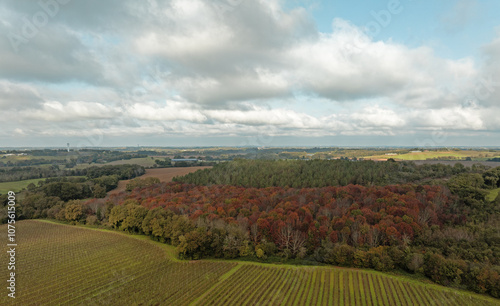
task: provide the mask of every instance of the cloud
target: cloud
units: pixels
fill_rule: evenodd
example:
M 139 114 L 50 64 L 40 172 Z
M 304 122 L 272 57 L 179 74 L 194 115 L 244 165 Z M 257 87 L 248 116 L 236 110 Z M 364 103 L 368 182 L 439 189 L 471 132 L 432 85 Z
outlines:
M 203 122 L 208 118 L 200 112 L 194 105 L 187 102 L 173 101 L 167 101 L 164 106 L 157 105 L 156 103 L 137 103 L 132 105 L 127 108 L 126 113 L 129 117 L 143 120 L 160 121 L 168 121 L 183 120 L 193 122 Z
M 94 120 L 107 119 L 113 118 L 121 113 L 115 109 L 103 104 L 92 102 L 72 101 L 64 104 L 57 101 L 49 101 L 43 103 L 41 109 L 33 110 L 27 110 L 21 113 L 23 118 L 32 120 L 51 121 L 69 121 L 90 119 Z
M 428 46 L 411 47 L 389 40 L 376 40 L 365 33 L 364 29 L 340 18 L 333 20 L 330 33 L 320 33 L 310 15 L 304 8 L 286 9 L 280 0 L 235 1 L 224 13 L 211 2 L 199 0 L 145 1 L 90 1 L 69 1 L 28 42 L 20 44 L 17 52 L 9 42 L 8 33 L 22 34 L 25 17 L 30 20 L 42 9 L 37 2 L 6 1 L 0 9 L 0 33 L 4 38 L 0 43 L 0 105 L 4 114 L 14 121 L 2 131 L 2 135 L 41 136 L 87 137 L 87 133 L 101 137 L 188 136 L 218 137 L 230 135 L 237 137 L 260 135 L 317 137 L 335 135 L 404 135 L 438 129 L 454 132 L 461 130 L 476 133 L 500 130 L 497 119 L 500 84 L 500 35 L 482 48 L 482 59 L 466 58 L 455 60 L 440 57 Z M 444 22 L 457 28 L 472 19 L 467 9 L 475 6 L 475 1 L 460 1 Z M 313 100 L 312 106 L 304 105 Z
M 34 87 L 27 84 L 12 83 L 12 82 L 4 80 L 0 80 L 0 106 L 2 111 L 11 110 L 19 110 L 32 108 L 37 106 L 43 100 L 39 92 Z
M 405 125 L 405 120 L 398 115 L 394 110 L 381 108 L 377 105 L 375 106 L 370 106 L 363 109 L 363 110 L 356 113 L 352 114 L 351 118 L 356 122 L 362 127 L 383 128 L 390 128 L 401 127 Z
M 474 98 L 481 104 L 492 106 L 498 105 L 500 101 L 500 27 L 497 31 L 497 35 L 494 40 L 481 49 L 484 62 L 479 78 L 476 80 L 474 88 Z

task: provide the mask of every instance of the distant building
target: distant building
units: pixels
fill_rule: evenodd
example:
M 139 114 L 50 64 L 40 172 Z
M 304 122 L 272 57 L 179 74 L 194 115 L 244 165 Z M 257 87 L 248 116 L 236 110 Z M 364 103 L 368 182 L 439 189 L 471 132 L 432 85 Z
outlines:
M 410 153 L 422 153 L 422 151 L 418 150 L 414 151 L 410 151 Z

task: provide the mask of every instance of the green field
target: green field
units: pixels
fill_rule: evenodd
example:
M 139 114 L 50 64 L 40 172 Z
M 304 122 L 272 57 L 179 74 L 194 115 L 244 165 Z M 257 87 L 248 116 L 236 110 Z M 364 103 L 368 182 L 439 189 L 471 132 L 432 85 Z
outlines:
M 24 188 L 25 188 L 31 183 L 37 185 L 38 182 L 41 181 L 45 180 L 45 178 L 41 179 L 35 179 L 19 181 L 9 182 L 1 182 L 0 185 L 0 194 L 5 194 L 9 191 L 19 192 L 20 191 Z
M 486 200 L 490 201 L 494 201 L 498 195 L 500 191 L 500 188 L 496 188 L 498 189 L 494 189 L 490 191 L 486 197 Z
M 153 167 L 155 164 L 155 158 L 147 157 L 143 157 L 145 158 L 133 158 L 129 160 L 120 160 L 106 163 L 105 165 L 115 165 L 132 164 L 136 164 L 145 167 Z
M 204 292 L 221 276 L 232 269 L 237 264 L 222 262 L 175 262 L 163 247 L 145 239 L 134 239 L 123 234 L 50 223 L 39 221 L 23 221 L 16 224 L 17 237 L 16 258 L 16 300 L 7 297 L 7 291 L 4 286 L 0 300 L 0 305 L 49 305 L 63 304 L 68 305 L 123 305 L 138 304 L 142 301 L 146 301 L 150 304 L 175 305 L 185 305 Z M 3 264 L 0 269 L 0 275 L 7 279 L 7 264 Z M 2 252 L 0 257 L 3 263 L 8 263 L 7 252 Z M 0 231 L 7 233 L 7 225 L 1 225 Z
M 44 156 L 46 155 L 41 156 L 25 155 L 19 156 L 15 155 L 13 156 L 4 156 L 0 157 L 0 161 L 4 162 L 5 163 L 11 161 L 11 162 L 22 161 L 37 159 L 40 159 L 47 160 L 47 163 L 50 163 L 51 161 L 58 160 L 65 160 L 76 157 L 79 155 L 58 156 Z
M 135 164 L 148 168 L 154 167 L 156 158 L 146 157 L 142 158 L 134 158 L 127 160 L 119 160 L 111 162 L 103 163 L 80 164 L 79 164 L 72 168 L 70 169 L 83 169 L 95 166 L 117 165 L 130 164 Z
M 498 305 L 498 300 L 483 296 L 371 271 L 330 267 L 298 267 L 286 265 L 268 265 L 244 262 L 209 260 L 184 262 L 172 257 L 172 248 L 166 245 L 153 242 L 142 236 L 131 236 L 114 232 L 31 220 L 17 223 L 16 272 L 16 300 L 8 298 L 6 287 L 0 299 L 0 305 L 62 304 L 67 305 L 128 305 L 135 304 L 178 305 L 481 305 Z M 7 279 L 7 263 L 0 267 L 0 275 Z M 0 258 L 1 262 L 8 263 L 7 253 L 2 251 Z M 1 225 L 0 231 L 7 232 L 7 225 Z

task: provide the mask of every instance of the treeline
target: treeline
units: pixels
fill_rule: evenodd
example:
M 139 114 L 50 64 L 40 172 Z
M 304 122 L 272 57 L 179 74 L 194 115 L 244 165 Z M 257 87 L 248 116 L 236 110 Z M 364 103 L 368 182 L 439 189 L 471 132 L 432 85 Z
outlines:
M 83 149 L 75 152 L 75 151 L 68 152 L 65 150 L 47 150 L 19 151 L 11 151 L 5 152 L 14 154 L 23 153 L 37 158 L 3 161 L 2 159 L 7 157 L 0 158 L 0 168 L 5 167 L 22 167 L 42 165 L 55 165 L 64 166 L 67 168 L 73 168 L 78 164 L 105 163 L 120 160 L 129 160 L 135 158 L 142 158 L 151 155 L 158 155 L 158 152 L 150 151 L 126 152 L 103 150 L 93 150 Z M 53 157 L 60 157 L 58 158 L 51 158 Z
M 485 221 L 494 216 L 500 215 L 500 205 L 493 205 L 486 200 L 487 195 L 491 189 L 495 189 L 500 187 L 500 167 L 486 170 L 481 173 L 462 173 L 449 179 L 446 183 L 452 193 L 460 197 L 460 198 L 471 210 L 475 217 L 476 221 Z M 492 202 L 496 203 L 500 203 L 500 199 L 498 197 Z
M 264 160 L 237 160 L 232 162 L 219 164 L 209 169 L 174 178 L 174 181 L 200 185 L 209 185 L 214 184 L 261 188 L 268 187 L 290 187 L 297 188 L 335 186 L 343 186 L 354 184 L 367 186 L 374 185 L 405 184 L 424 180 L 429 181 L 435 179 L 446 178 L 461 173 L 472 171 L 460 164 L 453 166 L 439 164 L 429 165 L 416 165 L 411 162 L 385 162 L 363 161 L 331 160 L 313 160 L 309 161 L 291 160 L 268 161 Z
M 86 176 L 90 178 L 95 178 L 105 176 L 117 175 L 120 180 L 129 179 L 139 176 L 145 173 L 144 167 L 137 165 L 130 165 L 117 165 L 95 166 L 84 169 L 66 170 L 61 170 L 58 166 L 54 165 L 49 167 L 16 167 L 9 169 L 0 169 L 0 182 L 5 182 L 54 177 L 81 176 Z
M 86 174 L 88 178 L 95 178 L 105 176 L 117 175 L 120 180 L 124 180 L 131 179 L 138 176 L 145 174 L 145 169 L 143 166 L 130 164 L 126 164 L 124 165 L 113 165 L 97 166 L 91 167 L 86 169 Z
M 73 167 L 77 164 L 104 163 L 121 160 L 129 160 L 135 158 L 140 158 L 147 157 L 149 152 L 126 152 L 103 150 L 98 151 L 94 150 L 86 150 L 88 151 L 83 151 L 76 157 L 71 159 L 70 163 L 67 163 L 67 167 Z
M 9 161 L 5 162 L 0 159 L 0 168 L 5 167 L 21 167 L 32 166 L 49 164 L 54 165 L 62 165 L 66 162 L 65 161 L 59 160 L 49 160 L 41 158 L 37 158 L 39 159 L 30 159 L 13 161 Z
M 68 170 L 60 170 L 57 165 L 46 167 L 16 167 L 8 169 L 0 169 L 0 182 L 5 182 L 25 180 L 34 179 L 54 177 L 71 176 L 82 176 L 86 175 L 86 169 Z
M 198 186 L 176 183 L 157 183 L 148 187 L 136 188 L 130 193 L 122 193 L 107 201 L 95 199 L 85 202 L 72 201 L 68 204 L 58 203 L 47 212 L 49 217 L 72 222 L 106 225 L 123 231 L 146 234 L 157 240 L 177 246 L 179 257 L 187 259 L 244 257 L 262 261 L 293 260 L 303 263 L 323 263 L 388 271 L 400 269 L 425 275 L 440 284 L 457 286 L 500 297 L 500 236 L 498 232 L 498 217 L 483 223 L 476 220 L 471 207 L 443 186 L 392 185 L 383 187 L 350 185 L 343 187 L 303 188 L 247 188 L 231 186 Z
M 17 212 L 18 219 L 28 219 L 53 217 L 49 211 L 55 207 L 63 206 L 65 202 L 76 200 L 92 198 L 104 198 L 107 192 L 117 187 L 119 180 L 132 179 L 145 173 L 144 167 L 137 165 L 117 165 L 115 166 L 94 167 L 83 170 L 86 176 L 78 177 L 55 177 L 40 181 L 36 185 L 32 183 L 27 186 L 27 189 L 20 198 L 18 202 L 19 206 Z M 6 221 L 6 208 L 0 214 L 0 220 L 2 224 Z M 0 195 L 0 203 L 4 202 L 6 195 Z

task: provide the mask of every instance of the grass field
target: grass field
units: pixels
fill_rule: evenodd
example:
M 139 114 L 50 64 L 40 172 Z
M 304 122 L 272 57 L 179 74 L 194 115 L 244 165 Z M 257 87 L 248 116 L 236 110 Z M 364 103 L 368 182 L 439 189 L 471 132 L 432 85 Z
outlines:
M 5 194 L 9 191 L 19 192 L 20 191 L 24 188 L 25 188 L 31 183 L 37 185 L 38 181 L 45 180 L 45 178 L 42 179 L 35 179 L 19 181 L 9 182 L 1 182 L 0 185 L 0 194 Z
M 95 166 L 101 167 L 99 166 L 113 165 L 134 164 L 140 165 L 147 168 L 149 167 L 153 167 L 155 164 L 155 160 L 158 158 L 152 157 L 154 158 L 148 157 L 145 157 L 141 158 L 134 158 L 127 160 L 120 160 L 104 163 L 79 164 L 72 168 L 70 169 L 84 169 Z
M 441 158 L 462 159 L 463 161 L 466 157 L 470 157 L 474 160 L 480 160 L 484 161 L 491 158 L 498 157 L 498 152 L 488 152 L 484 151 L 464 150 L 440 151 L 434 151 L 430 150 L 432 151 L 415 152 L 393 155 L 380 155 L 366 156 L 365 159 L 372 159 L 376 160 L 392 158 L 396 160 L 404 160 L 408 161 L 423 160 Z
M 105 165 L 115 165 L 132 164 L 136 164 L 145 167 L 153 167 L 155 164 L 155 160 L 158 158 L 152 157 L 145 157 L 141 158 L 134 158 L 127 160 L 119 160 L 111 162 L 106 163 Z
M 494 201 L 498 195 L 500 191 L 500 188 L 495 189 L 491 190 L 487 196 L 486 195 L 486 200 L 490 201 Z
M 451 157 L 459 159 L 463 159 L 466 157 L 471 157 L 477 155 L 467 151 L 445 151 L 441 152 L 431 151 L 426 152 L 422 152 L 410 153 L 394 155 L 383 155 L 369 156 L 365 159 L 385 159 L 392 158 L 396 160 L 410 160 L 408 161 L 417 160 L 424 160 L 429 159 L 440 158 Z
M 426 284 L 409 279 L 390 276 L 377 272 L 329 267 L 297 267 L 285 265 L 268 265 L 246 262 L 207 260 L 184 262 L 173 259 L 171 247 L 151 241 L 142 236 L 131 236 L 114 232 L 31 220 L 17 223 L 16 272 L 16 300 L 9 299 L 5 287 L 0 298 L 0 305 L 62 304 L 67 305 L 127 305 L 136 304 L 159 305 L 498 305 L 498 300 L 434 285 Z M 7 264 L 0 266 L 0 274 L 7 278 Z M 8 262 L 7 252 L 1 252 L 0 259 L 4 263 Z M 7 226 L 2 224 L 0 231 L 7 232 Z
M 35 179 L 18 181 L 10 182 L 1 182 L 0 185 L 0 194 L 5 194 L 9 191 L 19 192 L 20 191 L 24 188 L 25 188 L 31 183 L 37 185 L 39 181 L 43 181 L 47 178 L 44 178 L 40 179 Z M 84 178 L 84 176 L 69 176 L 66 178 Z
M 161 182 L 171 182 L 174 176 L 181 176 L 199 170 L 212 167 L 208 166 L 203 166 L 201 167 L 188 167 L 168 168 L 150 169 L 146 169 L 146 173 L 139 178 L 144 179 L 150 177 L 154 177 L 159 178 Z M 125 191 L 126 186 L 130 180 L 123 180 L 118 183 L 118 187 L 108 193 L 109 195 L 114 194 Z

